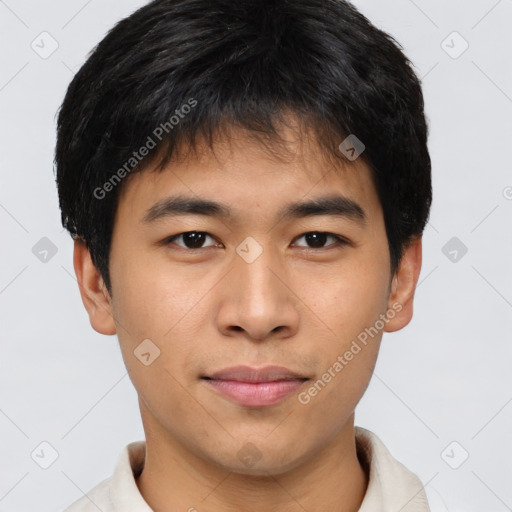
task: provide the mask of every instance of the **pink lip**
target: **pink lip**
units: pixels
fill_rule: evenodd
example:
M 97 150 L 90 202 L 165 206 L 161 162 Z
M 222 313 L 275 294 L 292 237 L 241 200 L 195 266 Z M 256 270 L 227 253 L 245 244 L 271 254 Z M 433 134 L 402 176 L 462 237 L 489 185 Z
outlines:
M 216 390 L 244 406 L 261 407 L 277 403 L 296 390 L 308 379 L 283 367 L 275 366 L 268 366 L 260 369 L 256 369 L 246 366 L 238 366 L 225 369 L 203 378 L 207 384 Z

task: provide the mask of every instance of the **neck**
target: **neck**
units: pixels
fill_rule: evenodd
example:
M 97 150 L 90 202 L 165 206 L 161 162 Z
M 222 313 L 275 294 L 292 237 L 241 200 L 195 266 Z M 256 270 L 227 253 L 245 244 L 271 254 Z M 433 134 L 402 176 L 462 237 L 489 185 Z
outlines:
M 154 424 L 147 430 L 147 415 L 143 414 L 146 432 L 151 432 L 146 441 L 146 453 L 144 469 L 136 480 L 138 488 L 145 500 L 155 512 L 172 512 L 179 510 L 194 512 L 226 512 L 243 510 L 249 512 L 287 512 L 327 510 L 339 512 L 357 512 L 366 492 L 368 477 L 357 456 L 352 415 L 337 435 L 316 454 L 287 472 L 276 475 L 269 474 L 261 476 L 247 475 L 233 472 L 205 460 L 193 454 L 169 435 L 155 435 L 160 428 Z

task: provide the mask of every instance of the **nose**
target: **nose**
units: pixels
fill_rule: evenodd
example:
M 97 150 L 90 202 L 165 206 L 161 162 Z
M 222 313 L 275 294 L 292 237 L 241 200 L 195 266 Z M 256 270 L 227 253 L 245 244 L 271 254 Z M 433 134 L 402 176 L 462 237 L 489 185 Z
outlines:
M 227 336 L 244 336 L 249 339 L 261 341 L 270 338 L 284 338 L 292 336 L 297 332 L 300 318 L 297 306 L 299 300 L 294 290 L 285 266 L 272 255 L 272 250 L 268 245 L 254 261 L 249 262 L 236 255 L 233 264 L 234 268 L 229 273 L 221 291 L 216 321 L 220 332 Z

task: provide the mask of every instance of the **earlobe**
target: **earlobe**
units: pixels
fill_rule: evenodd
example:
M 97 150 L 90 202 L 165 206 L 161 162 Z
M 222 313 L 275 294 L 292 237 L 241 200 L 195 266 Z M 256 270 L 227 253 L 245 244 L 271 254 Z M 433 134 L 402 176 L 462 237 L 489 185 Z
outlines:
M 399 330 L 406 326 L 412 320 L 414 294 L 421 269 L 422 259 L 422 239 L 420 235 L 412 241 L 404 250 L 402 258 L 397 271 L 393 278 L 391 285 L 391 291 L 388 300 L 388 312 L 394 315 L 388 314 L 389 319 L 386 324 L 384 331 L 391 332 Z
M 74 249 L 73 262 L 81 296 L 84 305 L 88 313 L 92 328 L 101 334 L 112 335 L 116 333 L 116 328 L 112 312 L 111 299 L 100 274 L 93 263 L 90 253 L 84 242 L 75 238 L 74 245 Z

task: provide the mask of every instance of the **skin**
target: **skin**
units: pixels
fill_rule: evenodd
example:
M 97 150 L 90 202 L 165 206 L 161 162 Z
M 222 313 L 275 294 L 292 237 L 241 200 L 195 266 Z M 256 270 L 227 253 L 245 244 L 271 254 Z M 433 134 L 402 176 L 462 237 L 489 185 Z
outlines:
M 405 250 L 397 273 L 390 275 L 389 254 L 382 209 L 368 168 L 361 158 L 344 165 L 327 160 L 312 139 L 297 136 L 294 130 L 282 128 L 290 155 L 278 160 L 244 132 L 233 129 L 231 139 L 217 139 L 214 156 L 208 149 L 171 163 L 161 172 L 134 173 L 123 185 L 114 224 L 110 261 L 112 293 L 110 297 L 84 243 L 75 241 L 74 264 L 81 294 L 93 328 L 104 335 L 117 334 L 126 368 L 137 391 L 146 438 L 146 462 L 137 484 L 144 498 L 155 512 L 169 512 L 177 510 L 275 512 L 335 510 L 341 512 L 357 512 L 366 492 L 368 477 L 357 457 L 354 430 L 354 409 L 367 387 L 375 365 L 383 332 L 401 330 L 412 318 L 414 293 L 421 267 L 421 237 L 414 240 Z M 312 379 L 276 405 L 258 408 L 241 406 L 211 389 L 201 376 L 239 363 L 259 368 L 271 364 L 281 365 Z M 275 214 L 286 203 L 334 193 L 356 200 L 368 215 L 365 226 L 351 219 L 324 215 L 284 221 Z M 161 199 L 175 193 L 223 202 L 234 211 L 232 220 L 190 214 L 164 218 L 149 224 L 141 221 L 149 208 Z M 402 307 L 351 361 L 306 405 L 297 396 L 316 382 L 361 333 L 396 304 Z M 160 355 L 147 367 L 134 356 L 134 349 L 148 337 L 160 350 Z M 249 264 L 235 250 L 250 235 L 261 245 L 262 254 Z M 187 249 L 184 237 L 162 244 L 167 237 L 189 231 L 207 232 L 202 248 Z M 302 235 L 311 232 L 327 232 L 346 238 L 350 243 L 337 246 L 330 236 L 316 246 Z M 262 457 L 250 468 L 237 454 L 250 442 Z

